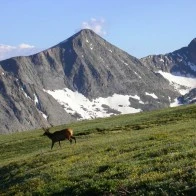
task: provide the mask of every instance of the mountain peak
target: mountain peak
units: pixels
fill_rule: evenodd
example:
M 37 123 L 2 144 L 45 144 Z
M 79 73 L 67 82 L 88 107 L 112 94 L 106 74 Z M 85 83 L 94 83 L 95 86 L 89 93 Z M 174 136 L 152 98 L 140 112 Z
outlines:
M 57 45 L 62 44 L 66 43 L 68 40 L 72 42 L 75 38 L 80 39 L 88 39 L 89 37 L 93 37 L 98 36 L 93 30 L 89 29 L 83 29 L 79 31 L 67 39 L 63 41 L 58 44 Z M 55 46 L 53 47 L 56 47 L 56 45 Z
M 188 46 L 189 55 L 191 59 L 191 60 L 195 65 L 196 63 L 196 38 L 194 38 L 190 43 Z
M 195 50 L 196 52 L 196 38 L 194 38 L 190 43 L 188 46 L 189 49 L 191 50 Z
M 72 36 L 75 37 L 81 36 L 79 37 L 83 38 L 82 37 L 84 38 L 98 36 L 98 34 L 96 34 L 93 30 L 89 29 L 83 29 L 81 30 L 77 33 L 74 35 Z
M 91 33 L 96 34 L 93 30 L 89 29 L 83 29 L 78 32 L 79 33 Z

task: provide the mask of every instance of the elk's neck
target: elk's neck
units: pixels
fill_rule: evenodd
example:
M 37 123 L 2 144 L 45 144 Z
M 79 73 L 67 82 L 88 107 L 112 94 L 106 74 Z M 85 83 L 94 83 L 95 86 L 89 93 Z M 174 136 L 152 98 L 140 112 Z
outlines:
M 52 139 L 52 135 L 54 134 L 51 133 L 47 133 L 46 136 L 51 139 Z

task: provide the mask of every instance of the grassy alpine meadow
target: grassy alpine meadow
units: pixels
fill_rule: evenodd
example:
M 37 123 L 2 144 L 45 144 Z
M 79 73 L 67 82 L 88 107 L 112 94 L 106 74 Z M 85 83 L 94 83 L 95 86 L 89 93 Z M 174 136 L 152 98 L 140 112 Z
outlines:
M 57 142 L 51 151 L 51 140 L 43 136 L 43 130 L 37 130 L 7 135 L 0 135 L 0 195 L 193 195 L 196 191 L 196 105 L 184 106 L 135 114 L 115 116 L 108 118 L 98 119 L 87 121 L 81 121 L 77 123 L 61 126 L 51 128 L 51 133 L 64 127 L 72 127 L 78 143 L 70 145 L 68 140 L 61 142 L 61 149 Z

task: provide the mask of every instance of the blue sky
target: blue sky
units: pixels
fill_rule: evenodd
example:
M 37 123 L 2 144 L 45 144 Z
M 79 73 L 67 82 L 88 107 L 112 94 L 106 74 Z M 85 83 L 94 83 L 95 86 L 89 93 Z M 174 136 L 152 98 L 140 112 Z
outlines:
M 17 55 L 19 50 L 24 56 L 30 52 L 34 52 L 38 50 L 48 48 L 68 38 L 82 28 L 90 28 L 94 30 L 105 39 L 120 48 L 134 56 L 140 58 L 152 54 L 157 54 L 171 52 L 184 46 L 187 46 L 192 39 L 196 37 L 196 0 L 68 0 L 0 0 L 0 5 L 1 9 L 0 14 L 0 59 L 11 54 Z

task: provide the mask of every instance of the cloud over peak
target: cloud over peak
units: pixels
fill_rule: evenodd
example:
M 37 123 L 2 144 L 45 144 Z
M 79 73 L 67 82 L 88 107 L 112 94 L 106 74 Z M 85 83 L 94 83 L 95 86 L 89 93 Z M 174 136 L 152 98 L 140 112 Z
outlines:
M 98 19 L 92 18 L 88 21 L 86 21 L 82 22 L 81 28 L 84 29 L 90 29 L 94 31 L 96 33 L 102 36 L 106 35 L 108 33 L 105 30 L 105 25 L 106 27 L 105 20 L 103 19 Z

